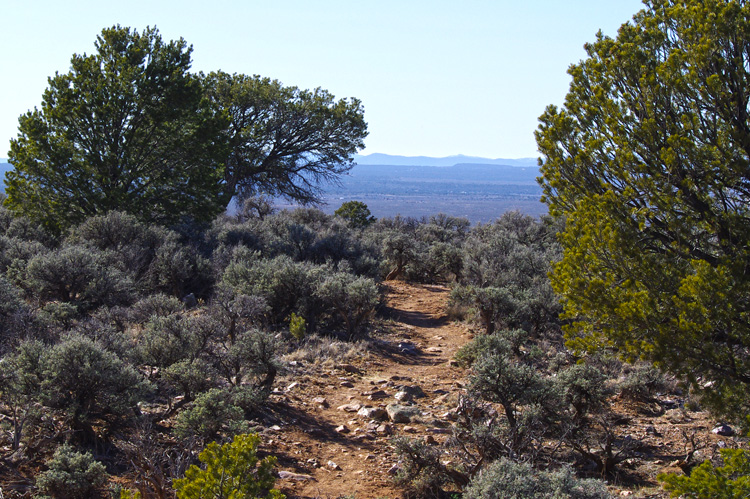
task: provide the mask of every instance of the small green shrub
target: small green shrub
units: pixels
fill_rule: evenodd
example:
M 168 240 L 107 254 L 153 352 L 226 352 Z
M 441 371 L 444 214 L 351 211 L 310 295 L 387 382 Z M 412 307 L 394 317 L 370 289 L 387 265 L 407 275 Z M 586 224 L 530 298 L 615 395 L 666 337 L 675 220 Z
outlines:
M 292 336 L 298 341 L 302 340 L 305 336 L 306 332 L 306 322 L 304 318 L 300 316 L 293 312 L 290 317 L 289 322 L 289 331 Z
M 723 466 L 715 467 L 708 461 L 693 469 L 689 476 L 682 476 L 674 474 L 659 474 L 657 479 L 664 484 L 664 488 L 669 491 L 672 497 L 683 497 L 693 499 L 733 498 L 743 498 L 750 497 L 750 451 L 739 449 L 721 449 L 720 452 L 723 459 Z
M 56 499 L 85 499 L 99 496 L 97 489 L 107 481 L 107 475 L 104 465 L 94 460 L 91 454 L 77 452 L 67 444 L 57 448 L 51 460 L 47 462 L 48 470 L 40 474 L 36 481 L 37 486 L 41 492 Z
M 272 456 L 261 459 L 257 458 L 257 447 L 261 438 L 255 434 L 242 434 L 234 437 L 232 441 L 220 446 L 215 442 L 210 443 L 198 456 L 204 466 L 203 470 L 194 464 L 185 473 L 185 477 L 174 481 L 178 499 L 282 499 L 286 497 L 273 487 L 275 480 L 273 469 L 276 463 L 276 458 Z

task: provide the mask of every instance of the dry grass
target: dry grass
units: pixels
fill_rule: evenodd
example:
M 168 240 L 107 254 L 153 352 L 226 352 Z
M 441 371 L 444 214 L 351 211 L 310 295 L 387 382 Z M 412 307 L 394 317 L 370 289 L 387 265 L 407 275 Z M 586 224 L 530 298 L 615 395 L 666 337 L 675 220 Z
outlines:
M 369 342 L 365 340 L 361 340 L 353 342 L 347 342 L 326 337 L 316 336 L 309 336 L 304 340 L 299 348 L 283 356 L 283 362 L 290 362 L 294 361 L 301 362 L 315 366 L 328 367 L 333 367 L 339 364 L 348 363 L 366 356 L 370 347 Z

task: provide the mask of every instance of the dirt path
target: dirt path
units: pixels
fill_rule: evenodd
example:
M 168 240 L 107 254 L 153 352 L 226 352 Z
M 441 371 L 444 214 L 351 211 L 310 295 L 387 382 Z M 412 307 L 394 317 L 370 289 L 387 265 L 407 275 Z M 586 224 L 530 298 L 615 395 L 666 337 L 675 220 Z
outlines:
M 463 370 L 450 365 L 455 351 L 472 337 L 466 326 L 450 322 L 444 313 L 449 290 L 443 286 L 409 284 L 390 280 L 387 285 L 386 331 L 378 334 L 374 349 L 362 359 L 311 375 L 285 377 L 286 388 L 272 398 L 279 424 L 266 431 L 263 449 L 278 456 L 281 479 L 276 483 L 288 497 L 325 498 L 354 495 L 359 499 L 400 496 L 400 491 L 393 486 L 389 471 L 397 461 L 388 442 L 393 436 L 404 435 L 439 442 L 447 438 L 450 415 L 464 376 Z M 381 415 L 373 418 L 358 412 L 361 408 L 384 409 L 390 404 L 402 404 L 395 397 L 404 388 L 415 393 L 419 387 L 425 395 L 410 402 L 419 410 L 410 422 L 394 423 Z

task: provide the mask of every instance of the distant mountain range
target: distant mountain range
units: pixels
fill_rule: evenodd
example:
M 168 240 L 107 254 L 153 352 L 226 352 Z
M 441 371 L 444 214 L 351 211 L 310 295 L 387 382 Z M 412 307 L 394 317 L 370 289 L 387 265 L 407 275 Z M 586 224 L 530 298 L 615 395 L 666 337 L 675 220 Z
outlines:
M 375 153 L 367 155 L 355 155 L 354 160 L 359 165 L 378 165 L 401 166 L 427 166 L 448 167 L 463 164 L 478 164 L 511 166 L 536 167 L 538 163 L 536 158 L 504 159 L 503 158 L 495 159 L 461 155 L 457 155 L 439 158 L 422 156 L 403 156 Z

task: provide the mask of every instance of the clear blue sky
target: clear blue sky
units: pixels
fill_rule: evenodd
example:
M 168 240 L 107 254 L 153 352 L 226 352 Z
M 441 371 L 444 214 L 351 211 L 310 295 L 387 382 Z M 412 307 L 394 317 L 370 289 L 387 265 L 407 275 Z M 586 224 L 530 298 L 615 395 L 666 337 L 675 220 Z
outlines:
M 364 154 L 378 152 L 386 154 L 440 156 L 459 154 L 497 158 L 536 157 L 533 133 L 546 104 L 562 104 L 569 82 L 566 68 L 584 57 L 583 43 L 593 40 L 598 29 L 611 36 L 643 6 L 639 0 L 331 0 L 162 1 L 158 0 L 102 1 L 0 0 L 2 43 L 0 53 L 0 157 L 6 157 L 9 140 L 17 134 L 17 116 L 40 104 L 48 76 L 68 70 L 72 53 L 92 53 L 96 36 L 102 28 L 116 24 L 138 28 L 157 25 L 164 39 L 183 38 L 194 47 L 193 70 L 216 70 L 266 76 L 303 88 L 323 87 L 339 97 L 357 97 L 363 101 L 370 133 Z

